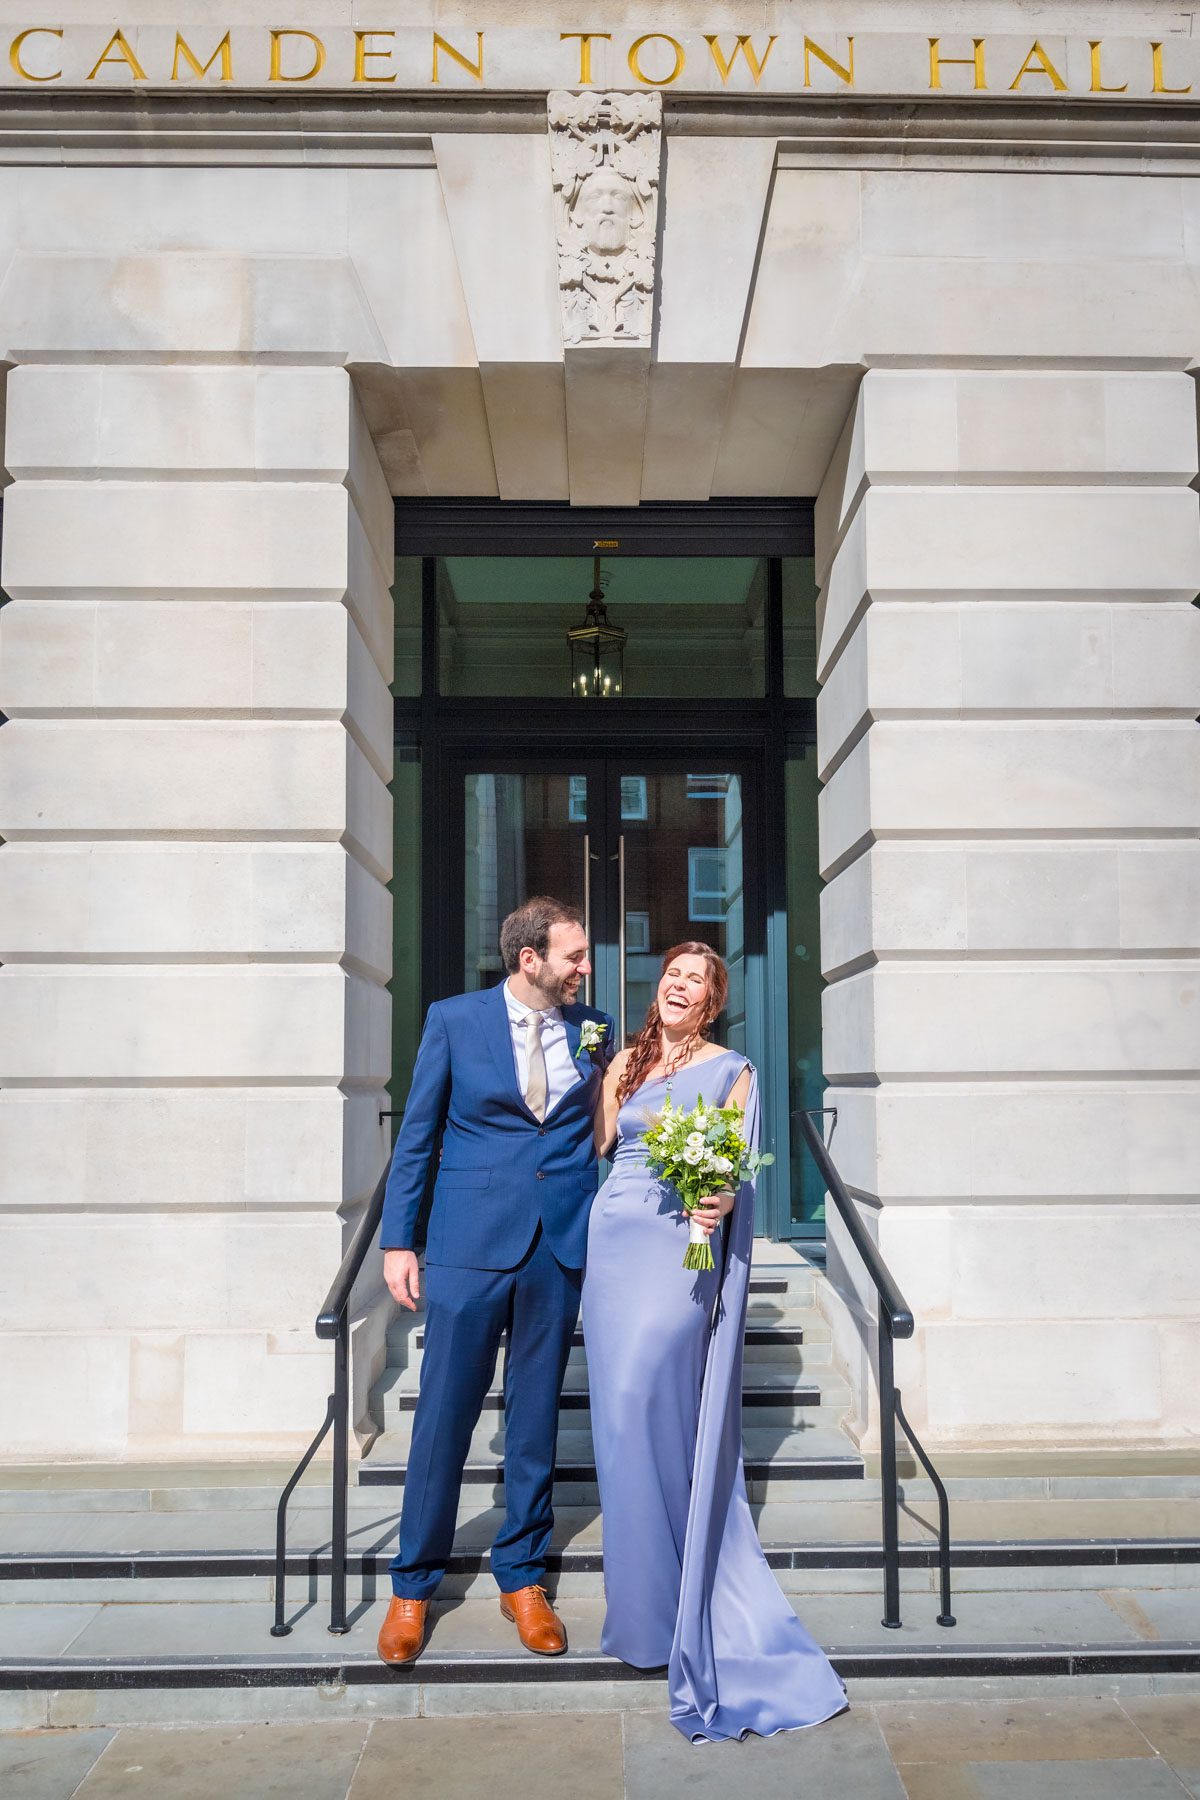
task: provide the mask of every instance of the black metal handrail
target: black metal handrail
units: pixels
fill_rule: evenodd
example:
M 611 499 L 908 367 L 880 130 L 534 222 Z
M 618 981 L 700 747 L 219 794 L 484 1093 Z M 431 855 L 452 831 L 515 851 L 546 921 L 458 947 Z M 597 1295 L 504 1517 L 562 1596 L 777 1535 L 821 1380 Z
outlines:
M 285 1619 L 287 1508 L 292 1492 L 327 1434 L 333 1429 L 331 1516 L 331 1588 L 329 1633 L 339 1635 L 347 1632 L 348 1495 L 349 1481 L 349 1305 L 353 1288 L 378 1229 L 382 1214 L 388 1171 L 386 1165 L 348 1245 L 334 1281 L 315 1321 L 316 1337 L 334 1342 L 333 1389 L 327 1401 L 326 1417 L 283 1489 L 277 1507 L 275 1563 L 275 1615 L 270 1634 L 277 1637 L 289 1635 L 293 1627 Z
M 877 1354 L 880 1412 L 880 1457 L 885 1613 L 881 1623 L 890 1630 L 901 1627 L 899 1600 L 899 1493 L 896 1444 L 896 1423 L 898 1418 L 908 1441 L 929 1476 L 938 1499 L 941 1608 L 937 1623 L 950 1628 L 957 1623 L 951 1609 L 951 1558 L 948 1496 L 944 1485 L 905 1416 L 894 1377 L 894 1340 L 911 1338 L 916 1328 L 913 1313 L 900 1291 L 833 1162 L 813 1118 L 831 1113 L 836 1123 L 836 1108 L 798 1110 L 796 1115 L 809 1151 L 878 1295 Z

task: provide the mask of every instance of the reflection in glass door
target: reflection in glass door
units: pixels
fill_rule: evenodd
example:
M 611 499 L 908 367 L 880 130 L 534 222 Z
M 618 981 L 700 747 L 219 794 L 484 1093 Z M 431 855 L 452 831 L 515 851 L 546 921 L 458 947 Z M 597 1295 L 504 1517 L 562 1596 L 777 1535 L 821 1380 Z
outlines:
M 713 1031 L 728 1047 L 746 1050 L 746 1007 L 741 780 L 735 772 L 648 771 L 640 774 L 621 770 L 613 777 L 615 812 L 617 882 L 616 1017 L 626 1038 L 639 1030 L 656 989 L 663 954 L 677 943 L 697 940 L 711 945 L 729 965 L 730 989 L 727 1008 Z
M 586 918 L 589 910 L 588 774 L 467 771 L 463 780 L 463 904 L 461 913 L 463 990 L 472 991 L 495 985 L 504 976 L 499 951 L 499 928 L 505 916 L 531 894 L 549 894 L 579 908 Z

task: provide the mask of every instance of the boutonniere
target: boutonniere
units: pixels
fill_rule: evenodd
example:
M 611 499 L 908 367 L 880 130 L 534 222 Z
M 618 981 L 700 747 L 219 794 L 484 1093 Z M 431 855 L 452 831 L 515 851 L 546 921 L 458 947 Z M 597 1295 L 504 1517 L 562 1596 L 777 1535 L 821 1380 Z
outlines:
M 576 1060 L 586 1052 L 594 1052 L 602 1047 L 608 1031 L 607 1023 L 594 1020 L 585 1020 L 581 1027 L 580 1043 L 576 1053 Z

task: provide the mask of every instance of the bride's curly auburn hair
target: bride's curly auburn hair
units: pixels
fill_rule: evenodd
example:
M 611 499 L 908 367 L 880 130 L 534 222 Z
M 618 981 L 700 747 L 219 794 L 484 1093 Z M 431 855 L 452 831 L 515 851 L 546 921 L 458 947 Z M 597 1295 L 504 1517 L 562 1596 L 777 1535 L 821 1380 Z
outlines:
M 728 971 L 722 958 L 709 944 L 689 940 L 672 947 L 663 957 L 659 979 L 679 956 L 688 955 L 703 958 L 707 979 L 706 1002 L 701 1023 L 672 1059 L 670 1072 L 687 1062 L 698 1045 L 706 1041 L 707 1031 L 724 1007 L 728 992 Z M 630 1053 L 618 1083 L 617 1100 L 618 1106 L 641 1085 L 650 1069 L 658 1059 L 661 1043 L 662 1021 L 656 994 L 648 1010 L 645 1021 L 629 1047 Z

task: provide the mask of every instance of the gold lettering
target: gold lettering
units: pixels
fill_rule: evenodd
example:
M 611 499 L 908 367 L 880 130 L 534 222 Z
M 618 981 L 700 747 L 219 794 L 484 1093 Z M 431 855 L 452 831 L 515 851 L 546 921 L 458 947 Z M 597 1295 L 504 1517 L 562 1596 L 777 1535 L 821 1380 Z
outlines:
M 705 33 L 705 38 L 722 79 L 723 84 L 727 84 L 739 54 L 743 55 L 753 78 L 755 86 L 759 84 L 777 37 L 772 34 L 760 61 L 750 36 L 743 34 L 738 34 L 732 54 L 726 59 L 717 36 Z
M 1128 87 L 1128 81 L 1118 86 L 1109 86 L 1103 83 L 1101 63 L 1102 49 L 1102 40 L 1089 40 L 1091 60 L 1091 72 L 1090 91 L 1097 93 L 1124 93 Z
M 986 89 L 986 80 L 984 54 L 985 50 L 985 39 L 973 38 L 973 56 L 956 58 L 940 55 L 940 38 L 929 37 L 930 71 L 929 85 L 931 90 L 942 89 L 941 72 L 942 66 L 961 66 L 972 67 L 974 72 L 973 83 L 976 90 Z
M 811 86 L 811 57 L 814 56 L 848 86 L 854 86 L 854 36 L 847 37 L 848 60 L 845 66 L 841 65 L 828 53 L 806 35 L 804 41 L 804 87 Z
M 372 30 L 355 30 L 355 48 L 354 81 L 358 83 L 390 83 L 396 81 L 396 73 L 385 74 L 369 74 L 366 69 L 367 60 L 373 58 L 390 59 L 393 53 L 391 48 L 383 49 L 371 47 L 368 40 L 377 35 L 384 35 L 394 40 L 395 32 L 391 30 L 384 31 Z
M 86 79 L 90 81 L 94 80 L 100 68 L 107 64 L 123 61 L 130 70 L 135 80 L 145 81 L 147 77 L 122 31 L 118 29 L 114 33 L 102 54 Z M 114 49 L 120 55 L 113 55 Z
M 1153 92 L 1159 94 L 1186 94 L 1192 92 L 1192 84 L 1179 88 L 1166 86 L 1164 82 L 1163 65 L 1163 42 L 1151 42 L 1153 78 Z
M 635 79 L 645 85 L 660 87 L 672 84 L 681 74 L 686 60 L 683 46 L 670 34 L 652 33 L 641 36 L 632 44 L 628 53 L 628 66 Z M 663 78 L 656 79 L 645 75 L 640 68 L 640 50 L 649 41 L 662 41 L 671 45 L 674 53 L 674 65 L 671 73 Z
M 1009 91 L 1017 91 L 1025 74 L 1044 75 L 1050 80 L 1055 91 L 1066 91 L 1067 85 L 1048 57 L 1039 40 L 1035 40 L 1024 62 L 1010 86 Z M 1035 57 L 1039 60 L 1036 66 L 1033 61 Z
M 201 65 L 181 34 L 177 32 L 171 74 L 171 81 L 178 80 L 180 55 L 184 58 L 198 78 L 203 79 L 220 56 L 221 62 L 220 80 L 229 82 L 232 78 L 232 62 L 230 36 L 228 31 L 214 50 L 207 63 Z
M 271 29 L 270 36 L 271 41 L 269 78 L 270 82 L 301 82 L 309 80 L 321 73 L 325 63 L 326 51 L 322 40 L 309 31 L 297 28 Z M 313 47 L 313 60 L 309 69 L 303 73 L 287 75 L 282 72 L 282 45 L 284 38 L 306 38 Z
M 61 79 L 62 69 L 54 73 L 45 75 L 35 75 L 25 68 L 21 59 L 21 50 L 27 39 L 33 35 L 51 35 L 61 40 L 64 34 L 62 29 L 42 28 L 33 27 L 22 31 L 13 41 L 10 47 L 9 56 L 10 63 L 15 73 L 22 79 L 32 82 L 45 82 Z
M 560 33 L 560 42 L 565 42 L 577 38 L 580 42 L 580 68 L 579 81 L 580 85 L 590 84 L 592 80 L 591 46 L 594 41 L 603 40 L 611 41 L 612 33 L 586 32 Z
M 439 67 L 439 50 L 447 55 L 455 62 L 479 81 L 483 81 L 484 36 L 482 31 L 477 31 L 477 59 L 474 64 L 438 33 L 433 33 L 432 81 L 437 84 L 440 80 Z

